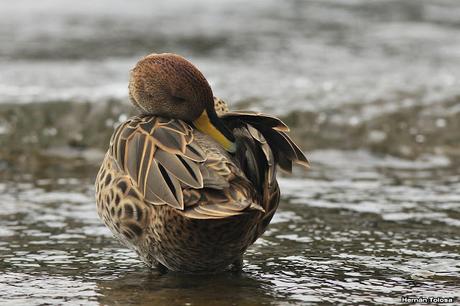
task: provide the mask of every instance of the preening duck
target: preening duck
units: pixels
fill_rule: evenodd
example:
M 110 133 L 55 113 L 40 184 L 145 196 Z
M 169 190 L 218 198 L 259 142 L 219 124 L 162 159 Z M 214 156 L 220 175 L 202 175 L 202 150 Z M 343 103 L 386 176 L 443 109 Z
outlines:
M 139 109 L 140 114 L 119 125 L 114 132 L 110 141 L 110 145 L 96 179 L 96 198 L 98 214 L 104 223 L 121 242 L 133 249 L 147 265 L 153 268 L 190 273 L 210 273 L 222 271 L 229 268 L 240 269 L 244 252 L 264 232 L 278 207 L 280 192 L 276 178 L 277 165 L 290 173 L 293 162 L 308 167 L 308 160 L 287 134 L 289 128 L 278 118 L 266 114 L 244 111 L 230 111 L 222 100 L 213 96 L 211 88 L 202 73 L 192 64 L 184 58 L 174 54 L 151 54 L 140 60 L 131 72 L 129 84 L 129 95 L 131 102 Z

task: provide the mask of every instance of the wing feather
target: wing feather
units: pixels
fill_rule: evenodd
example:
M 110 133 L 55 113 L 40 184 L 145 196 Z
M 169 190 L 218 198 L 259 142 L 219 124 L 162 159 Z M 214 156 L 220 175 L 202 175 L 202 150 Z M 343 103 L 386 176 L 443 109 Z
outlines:
M 161 149 L 169 152 L 173 154 L 182 154 L 185 150 L 186 143 L 185 142 L 184 136 L 179 133 L 173 132 L 169 129 L 161 128 L 156 128 L 154 132 L 153 131 L 152 136 L 156 141 L 156 145 L 160 147 Z
M 186 147 L 184 154 L 183 153 L 184 157 L 196 162 L 202 162 L 206 159 L 202 157 L 207 155 L 205 153 L 196 143 L 192 142 Z
M 171 154 L 163 150 L 158 150 L 155 155 L 155 159 L 165 168 L 173 175 L 179 180 L 191 187 L 196 188 L 203 188 L 203 179 L 199 170 L 198 165 L 188 162 L 179 155 Z
M 206 159 L 206 155 L 199 145 L 193 142 L 193 136 L 192 129 L 178 120 L 163 119 L 158 117 L 146 116 L 143 117 L 133 117 L 118 127 L 111 140 L 111 153 L 119 166 L 125 173 L 131 177 L 142 194 L 145 201 L 155 205 L 162 205 L 166 204 L 177 209 L 184 209 L 183 187 L 194 188 L 203 188 L 203 177 L 199 167 Z
M 110 151 L 121 170 L 125 172 L 132 180 L 134 185 L 139 191 L 145 202 L 154 205 L 167 205 L 180 211 L 187 217 L 201 219 L 210 219 L 223 218 L 258 211 L 264 213 L 264 208 L 258 203 L 256 189 L 248 179 L 229 154 L 208 136 L 194 130 L 187 124 L 179 120 L 164 119 L 159 117 L 145 116 L 131 118 L 125 123 L 121 124 L 115 132 L 111 143 L 112 147 Z M 254 138 L 256 142 L 261 144 L 262 150 L 261 156 L 270 156 L 270 150 L 265 148 L 268 144 L 263 135 L 257 129 L 253 129 Z
M 177 193 L 183 194 L 180 188 L 180 184 L 178 190 L 176 184 L 173 183 L 177 180 L 172 180 L 164 168 L 160 165 L 153 159 L 150 169 L 147 175 L 146 185 L 142 187 L 144 194 L 144 198 L 147 200 L 151 199 L 155 202 L 159 200 L 169 205 L 174 208 L 183 209 L 183 201 L 181 204 L 179 201 L 181 197 L 177 197 Z
M 274 116 L 258 112 L 244 111 L 233 111 L 225 113 L 220 117 L 224 118 L 228 118 L 235 117 L 249 123 L 261 124 L 267 127 L 273 128 L 277 130 L 282 131 L 288 132 L 289 128 L 283 121 L 278 118 Z
M 309 164 L 308 160 L 303 153 L 287 134 L 289 128 L 279 119 L 273 116 L 255 112 L 238 111 L 225 113 L 221 116 L 224 120 L 245 122 L 254 129 L 247 128 L 255 140 L 260 140 L 260 137 L 255 130 L 261 133 L 267 142 L 273 153 L 276 163 L 284 170 L 290 172 L 292 171 L 292 162 L 297 163 L 308 168 Z
M 294 150 L 297 158 L 298 159 L 294 161 L 298 163 L 308 168 L 310 165 L 309 161 L 301 150 L 290 138 L 285 132 L 279 132 L 286 140 L 291 146 Z

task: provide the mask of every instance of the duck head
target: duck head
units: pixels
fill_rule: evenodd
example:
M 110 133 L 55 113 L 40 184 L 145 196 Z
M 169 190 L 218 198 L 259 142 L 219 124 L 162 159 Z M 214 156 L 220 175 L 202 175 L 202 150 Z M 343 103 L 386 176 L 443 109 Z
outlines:
M 232 133 L 217 115 L 215 109 L 212 89 L 203 75 L 194 65 L 182 57 L 174 54 L 166 53 L 162 54 L 152 54 L 145 57 L 138 62 L 131 72 L 129 84 L 129 96 L 132 103 L 144 114 L 152 115 L 183 120 L 194 125 L 200 131 L 209 135 L 222 145 L 229 152 L 235 152 L 235 139 Z

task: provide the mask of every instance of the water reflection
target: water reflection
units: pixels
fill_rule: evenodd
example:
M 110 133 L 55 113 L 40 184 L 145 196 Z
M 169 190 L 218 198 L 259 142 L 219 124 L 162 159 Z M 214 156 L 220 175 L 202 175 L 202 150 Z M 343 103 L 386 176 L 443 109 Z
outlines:
M 100 303 L 110 305 L 115 304 L 128 305 L 132 304 L 149 305 L 161 304 L 184 305 L 250 305 L 269 304 L 283 300 L 276 295 L 273 284 L 266 280 L 250 273 L 233 274 L 227 273 L 208 276 L 187 276 L 171 273 L 163 275 L 146 271 L 128 274 L 112 280 L 97 281 L 97 291 L 102 294 L 99 298 Z

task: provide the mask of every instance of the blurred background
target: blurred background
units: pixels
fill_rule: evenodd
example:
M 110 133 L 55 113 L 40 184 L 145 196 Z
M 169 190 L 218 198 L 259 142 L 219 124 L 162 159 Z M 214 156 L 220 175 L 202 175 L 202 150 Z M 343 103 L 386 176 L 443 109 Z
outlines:
M 87 1 L 53 0 L 17 0 L 0 2 L 0 222 L 0 303 L 10 299 L 39 303 L 149 303 L 153 300 L 205 304 L 207 299 L 225 301 L 228 297 L 241 302 L 290 303 L 364 301 L 395 304 L 402 295 L 459 295 L 460 270 L 460 3 L 456 0 L 429 0 L 407 1 L 386 0 L 188 1 L 107 0 Z M 303 148 L 313 164 L 308 174 L 298 170 L 291 176 L 282 176 L 283 202 L 270 230 L 248 252 L 244 276 L 223 276 L 213 281 L 151 276 L 132 253 L 119 246 L 95 216 L 93 181 L 114 127 L 134 113 L 127 98 L 128 72 L 141 57 L 152 52 L 174 52 L 187 58 L 199 67 L 213 87 L 214 94 L 226 100 L 232 109 L 251 109 L 279 115 L 291 128 L 293 137 Z

